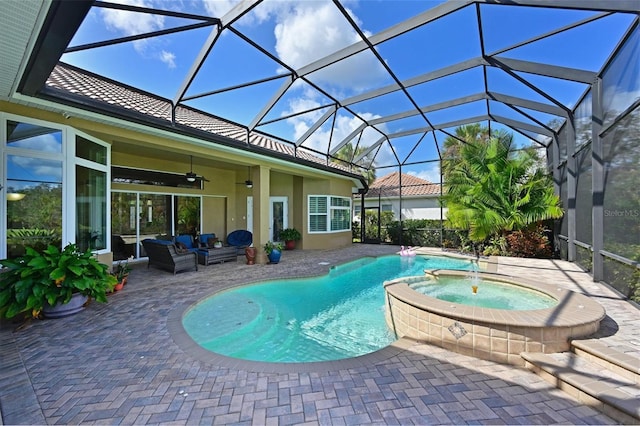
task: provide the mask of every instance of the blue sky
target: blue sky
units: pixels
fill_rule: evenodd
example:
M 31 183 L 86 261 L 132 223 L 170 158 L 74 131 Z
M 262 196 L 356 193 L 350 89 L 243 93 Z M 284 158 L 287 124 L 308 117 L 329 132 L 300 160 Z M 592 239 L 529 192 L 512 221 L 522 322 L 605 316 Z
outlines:
M 303 1 L 265 1 L 233 25 L 236 30 L 253 39 L 271 54 L 296 70 L 361 39 L 332 2 L 320 0 Z M 205 28 L 64 55 L 64 61 L 170 99 L 174 98 L 211 29 Z M 377 46 L 378 53 L 401 81 L 482 55 L 474 5 Z M 608 17 L 504 53 L 504 57 L 598 71 L 632 20 L 631 14 Z M 236 86 L 251 81 L 284 75 L 283 67 L 229 31 L 223 31 L 200 71 L 187 91 L 189 95 Z M 480 9 L 486 54 L 596 14 L 592 12 L 508 6 L 482 5 Z M 391 84 L 393 80 L 378 59 L 369 52 L 364 52 L 307 76 L 310 81 L 340 100 Z M 185 25 L 194 21 L 93 7 L 71 44 L 76 45 Z M 257 128 L 295 142 L 322 113 L 332 101 L 310 85 L 298 80 L 266 116 L 268 120 L 315 108 L 312 112 Z M 245 125 L 249 124 L 284 81 L 280 79 L 191 101 L 187 104 Z M 356 0 L 342 3 L 367 37 L 444 2 L 417 0 Z M 478 68 L 410 88 L 409 92 L 420 107 L 484 91 L 483 70 Z M 302 144 L 325 152 L 362 123 L 348 109 L 340 109 L 335 121 L 330 120 Z M 228 1 L 132 0 L 127 4 L 222 17 L 236 2 Z M 412 109 L 412 103 L 400 91 L 380 98 L 351 105 L 350 110 L 368 120 Z M 414 150 L 421 134 L 391 140 L 395 154 L 408 163 L 437 159 L 432 133 Z M 585 85 L 521 73 L 521 77 L 553 95 L 561 102 L 572 108 L 585 89 Z M 498 70 L 488 70 L 487 75 L 489 90 L 543 102 L 549 102 L 516 79 Z M 437 124 L 486 113 L 486 101 L 478 102 L 427 114 L 428 121 Z M 380 129 L 392 133 L 426 125 L 423 119 L 415 117 L 382 124 Z M 436 163 L 402 167 L 404 171 L 434 181 L 440 180 Z M 491 113 L 530 123 L 530 119 L 499 103 L 491 102 Z M 375 162 L 380 168 L 396 162 L 389 144 L 384 144 Z M 360 143 L 370 145 L 380 138 L 380 133 L 371 130 L 364 133 Z M 544 124 L 555 117 L 534 111 L 526 112 Z M 516 133 L 517 144 L 528 145 L 532 141 Z M 440 143 L 446 135 L 437 131 L 435 136 Z M 496 130 L 505 126 L 491 124 Z

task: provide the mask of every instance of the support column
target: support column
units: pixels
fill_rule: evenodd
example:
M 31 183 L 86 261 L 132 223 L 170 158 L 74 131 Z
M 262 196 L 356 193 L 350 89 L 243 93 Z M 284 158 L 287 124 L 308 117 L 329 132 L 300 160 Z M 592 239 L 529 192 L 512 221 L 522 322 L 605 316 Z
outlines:
M 600 135 L 602 128 L 603 119 L 602 100 L 602 79 L 598 77 L 592 85 L 592 156 L 592 230 L 593 268 L 592 272 L 594 281 L 598 282 L 603 280 L 604 272 L 604 266 L 603 257 L 600 253 L 604 248 L 604 233 L 603 229 L 604 221 L 604 210 L 603 206 L 604 196 L 604 167 L 603 144 Z
M 575 244 L 576 236 L 576 214 L 575 210 L 576 204 L 577 178 L 577 163 L 575 155 L 576 139 L 574 118 L 572 113 L 567 120 L 567 207 L 567 212 L 568 236 L 568 260 L 572 262 L 576 261 L 576 248 Z
M 553 183 L 554 194 L 560 198 L 562 197 L 561 190 L 561 180 L 562 178 L 559 166 L 560 154 L 560 147 L 559 149 L 560 142 L 558 133 L 554 133 L 551 143 L 551 145 L 547 150 L 548 153 L 547 158 L 547 165 L 551 168 Z M 561 233 L 561 223 L 558 219 L 554 220 L 553 235 L 554 240 L 552 241 L 554 254 L 561 252 L 561 243 L 559 236 Z M 551 161 L 549 163 L 549 151 L 550 153 Z
M 255 166 L 251 168 L 251 173 L 253 184 L 253 244 L 256 249 L 256 263 L 263 264 L 267 264 L 267 258 L 263 248 L 264 244 L 269 240 L 269 224 L 270 192 L 270 168 L 262 166 Z

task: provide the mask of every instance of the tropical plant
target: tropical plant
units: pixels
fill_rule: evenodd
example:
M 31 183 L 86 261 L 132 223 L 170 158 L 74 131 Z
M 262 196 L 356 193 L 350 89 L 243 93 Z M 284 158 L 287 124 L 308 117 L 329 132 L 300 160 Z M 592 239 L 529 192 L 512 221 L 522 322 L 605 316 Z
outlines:
M 283 249 L 283 244 L 279 242 L 267 241 L 267 243 L 265 243 L 263 247 L 267 255 L 269 255 L 273 252 L 274 248 L 276 250 L 282 251 Z
M 54 307 L 58 303 L 68 303 L 74 293 L 79 293 L 94 299 L 99 302 L 107 302 L 106 296 L 107 292 L 112 291 L 117 279 L 109 273 L 107 266 L 98 262 L 89 250 L 82 252 L 78 250 L 75 244 L 69 244 L 62 250 L 50 244 L 44 251 L 39 252 L 30 247 L 26 247 L 26 255 L 13 259 L 0 260 L 0 264 L 8 270 L 2 272 L 2 279 L 0 283 L 0 317 L 11 318 L 22 313 L 29 314 L 34 317 L 38 317 L 46 303 Z
M 281 230 L 279 234 L 280 239 L 286 241 L 297 241 L 301 239 L 301 234 L 297 229 L 293 228 L 288 228 Z
M 469 238 L 476 243 L 481 242 L 494 235 L 524 229 L 543 220 L 558 218 L 563 214 L 558 196 L 554 194 L 550 178 L 539 164 L 539 160 L 534 153 L 528 150 L 515 151 L 511 149 L 511 140 L 502 133 L 485 141 L 457 145 L 457 159 L 443 160 L 443 170 L 445 177 L 445 193 L 442 198 L 448 209 L 447 219 L 453 228 L 469 230 Z
M 368 147 L 360 146 L 354 150 L 354 147 L 352 143 L 348 143 L 337 151 L 331 161 L 331 162 L 348 166 L 352 165 L 357 168 L 356 172 L 364 176 L 368 184 L 370 184 L 376 180 L 376 169 L 372 166 L 373 160 L 373 153 L 368 153 L 356 164 L 354 161 L 364 153 Z

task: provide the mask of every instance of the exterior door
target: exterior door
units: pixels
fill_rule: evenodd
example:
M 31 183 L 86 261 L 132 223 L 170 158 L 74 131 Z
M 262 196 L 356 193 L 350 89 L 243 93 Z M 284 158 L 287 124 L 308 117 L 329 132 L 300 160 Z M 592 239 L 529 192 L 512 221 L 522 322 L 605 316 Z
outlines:
M 249 232 L 253 233 L 253 197 L 251 196 L 247 196 L 247 202 L 246 223 L 246 228 Z
M 269 239 L 272 241 L 280 241 L 279 235 L 280 231 L 288 227 L 288 197 L 270 197 L 269 222 Z

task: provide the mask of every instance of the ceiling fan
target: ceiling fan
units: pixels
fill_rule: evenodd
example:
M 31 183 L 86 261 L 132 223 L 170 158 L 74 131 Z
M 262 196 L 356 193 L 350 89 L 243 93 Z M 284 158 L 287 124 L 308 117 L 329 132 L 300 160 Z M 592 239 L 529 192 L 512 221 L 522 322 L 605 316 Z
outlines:
M 210 181 L 203 176 L 199 176 L 193 172 L 193 156 L 190 156 L 190 171 L 185 174 L 185 176 L 187 181 L 192 183 L 196 181 L 203 181 L 208 182 Z
M 240 185 L 244 184 L 247 188 L 251 188 L 253 187 L 253 183 L 250 177 L 251 173 L 251 168 L 252 167 L 248 166 L 248 179 L 243 182 L 237 182 L 236 184 Z

